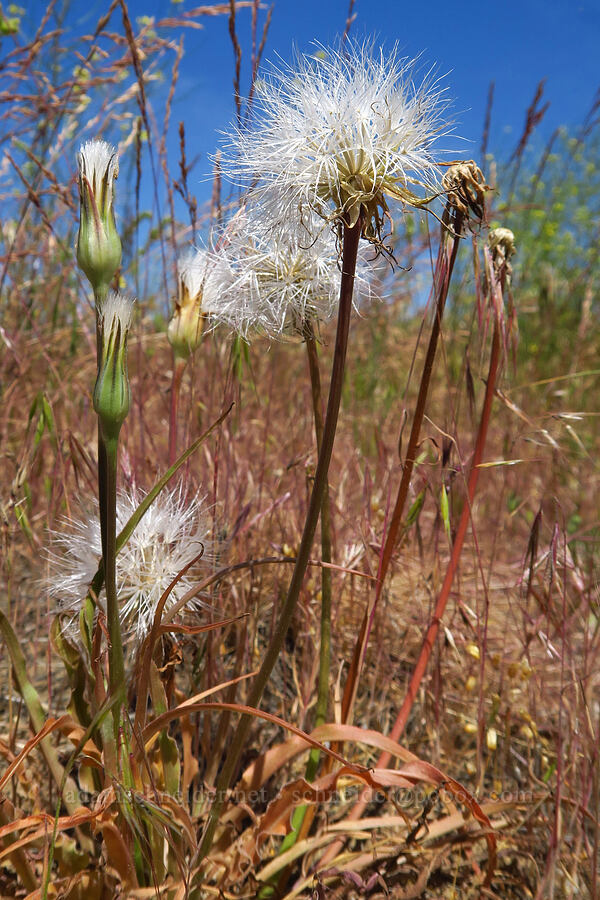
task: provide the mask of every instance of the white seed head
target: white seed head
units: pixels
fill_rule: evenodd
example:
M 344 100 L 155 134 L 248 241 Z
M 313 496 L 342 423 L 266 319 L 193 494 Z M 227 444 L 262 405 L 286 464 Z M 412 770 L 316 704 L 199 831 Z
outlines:
M 163 491 L 151 505 L 118 555 L 116 562 L 116 579 L 122 631 L 139 644 L 150 630 L 160 598 L 173 579 L 201 553 L 201 560 L 181 577 L 171 592 L 165 606 L 165 611 L 171 609 L 198 581 L 198 567 L 206 569 L 210 559 L 210 517 L 203 500 L 197 497 L 186 500 L 182 491 L 177 489 L 169 493 Z M 53 533 L 53 548 L 49 553 L 51 568 L 49 587 L 51 595 L 57 599 L 59 612 L 73 615 L 72 623 L 74 628 L 81 604 L 101 559 L 101 541 L 98 514 L 70 522 L 67 533 Z M 117 533 L 123 528 L 142 500 L 144 496 L 136 490 L 120 494 L 117 500 Z M 196 596 L 189 603 L 188 610 L 197 610 L 208 605 Z
M 205 260 L 205 265 L 212 266 L 210 312 L 213 325 L 224 324 L 246 337 L 255 329 L 272 338 L 301 333 L 309 319 L 315 325 L 332 317 L 337 307 L 340 287 L 340 263 L 338 245 L 331 227 L 309 214 L 303 223 L 288 222 L 287 228 L 275 230 L 268 224 L 268 217 L 261 208 L 250 208 L 239 212 L 230 223 L 218 243 Z M 360 253 L 355 278 L 355 302 L 370 299 L 373 294 L 367 276 L 368 264 L 364 254 Z M 216 284 L 220 277 L 226 282 L 216 291 Z
M 400 58 L 396 48 L 388 58 L 371 52 L 371 47 L 348 43 L 340 51 L 327 50 L 310 57 L 299 56 L 294 66 L 278 68 L 257 83 L 255 127 L 251 130 L 235 128 L 229 138 L 229 158 L 223 161 L 223 171 L 235 180 L 244 177 L 258 182 L 258 189 L 275 219 L 283 220 L 311 208 L 322 218 L 355 224 L 361 214 L 365 217 L 364 233 L 371 238 L 379 235 L 390 197 L 412 206 L 423 202 L 414 192 L 415 185 L 434 192 L 440 180 L 432 145 L 448 127 L 441 116 L 448 104 L 437 81 L 429 75 L 418 86 L 414 80 L 414 62 Z

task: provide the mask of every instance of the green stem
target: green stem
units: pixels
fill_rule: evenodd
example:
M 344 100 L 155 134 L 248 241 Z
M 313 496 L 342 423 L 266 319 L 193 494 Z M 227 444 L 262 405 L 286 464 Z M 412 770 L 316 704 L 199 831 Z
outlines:
M 342 271 L 336 340 L 332 368 L 328 403 L 321 448 L 318 459 L 308 511 L 293 573 L 287 595 L 276 630 L 267 650 L 260 670 L 255 680 L 247 705 L 254 707 L 258 705 L 272 670 L 278 658 L 294 613 L 307 566 L 322 503 L 323 494 L 326 486 L 341 398 L 358 246 L 362 227 L 362 221 L 360 217 L 353 229 L 344 224 Z M 216 795 L 211 808 L 207 825 L 198 850 L 198 855 L 201 860 L 209 853 L 226 795 L 238 764 L 252 720 L 250 716 L 242 715 L 216 785 Z
M 107 485 L 106 481 L 108 465 L 105 444 L 101 432 L 100 422 L 98 422 L 98 496 L 100 523 L 102 557 L 103 566 L 106 553 L 107 536 L 106 534 L 107 512 L 106 505 L 107 499 Z
M 112 712 L 112 729 L 109 721 L 105 719 L 101 726 L 106 774 L 110 777 L 118 777 L 118 749 L 122 707 L 125 701 L 125 680 L 124 659 L 116 584 L 116 491 L 117 469 L 117 439 L 106 440 L 99 429 L 99 479 L 101 523 L 101 531 L 104 537 L 103 560 L 108 638 L 109 694 L 120 697 Z
M 118 749 L 122 707 L 125 702 L 125 682 L 124 659 L 116 585 L 116 508 L 118 433 L 120 426 L 108 436 L 104 430 L 103 419 L 99 415 L 98 422 L 98 491 L 102 553 L 102 564 L 106 596 L 108 637 L 109 683 L 109 695 L 119 698 L 112 710 L 113 727 L 111 731 L 110 722 L 104 719 L 100 727 L 103 743 L 105 769 L 107 776 L 115 778 L 118 774 Z M 98 374 L 100 371 L 103 349 L 101 322 L 103 305 L 108 295 L 108 286 L 102 286 L 95 293 Z
M 100 524 L 102 557 L 104 561 L 106 550 L 106 479 L 107 463 L 105 446 L 102 438 L 100 422 L 98 420 L 98 435 L 97 439 L 98 453 L 98 497 Z M 108 288 L 104 290 L 98 290 L 95 294 L 96 334 L 97 363 L 100 364 L 102 349 L 102 341 L 100 323 L 100 310 L 107 296 Z
M 117 440 L 104 441 L 107 461 L 106 480 L 106 509 L 107 513 L 106 530 L 106 550 L 104 563 L 107 618 L 107 624 L 109 636 L 109 686 L 111 695 L 121 695 L 124 703 L 125 697 L 125 682 L 124 659 L 116 584 L 116 505 L 117 483 Z

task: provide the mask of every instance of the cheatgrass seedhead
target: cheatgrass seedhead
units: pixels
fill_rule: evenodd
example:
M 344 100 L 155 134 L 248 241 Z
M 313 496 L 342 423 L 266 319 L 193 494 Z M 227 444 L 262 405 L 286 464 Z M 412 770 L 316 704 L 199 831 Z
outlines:
M 282 68 L 257 82 L 254 129 L 235 129 L 230 140 L 231 157 L 222 167 L 231 176 L 258 180 L 258 191 L 262 193 L 275 222 L 305 215 L 310 208 L 327 221 L 342 221 L 353 227 L 362 215 L 364 237 L 379 239 L 390 197 L 406 206 L 421 206 L 427 201 L 414 190 L 437 193 L 440 178 L 432 145 L 448 129 L 442 115 L 448 104 L 436 80 L 428 76 L 419 86 L 414 83 L 414 63 L 400 58 L 395 49 L 389 57 L 372 53 L 370 47 L 347 43 L 339 50 L 322 50 L 313 56 L 299 56 L 294 66 Z
M 88 141 L 81 147 L 78 158 L 80 206 L 80 222 L 77 243 L 77 262 L 88 278 L 97 297 L 104 297 L 121 262 L 121 241 L 116 229 L 114 210 L 114 182 L 118 174 L 118 155 L 115 149 L 105 141 Z
M 113 441 L 117 439 L 121 427 L 129 411 L 131 397 L 127 367 L 127 339 L 133 312 L 134 300 L 111 291 L 106 299 L 99 314 L 100 348 L 97 377 L 93 397 L 93 405 L 99 419 L 103 435 L 106 440 Z

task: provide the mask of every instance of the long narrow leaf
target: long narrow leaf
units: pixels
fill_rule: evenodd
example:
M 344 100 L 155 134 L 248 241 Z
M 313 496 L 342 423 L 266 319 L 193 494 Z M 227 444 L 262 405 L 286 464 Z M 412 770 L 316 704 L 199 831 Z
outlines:
M 47 716 L 38 694 L 30 680 L 27 674 L 26 662 L 13 629 L 6 615 L 0 609 L 0 631 L 4 639 L 14 670 L 18 688 L 28 710 L 34 730 L 39 733 L 44 729 Z M 78 788 L 72 779 L 64 779 L 65 772 L 51 743 L 45 738 L 40 741 L 40 746 L 52 775 L 64 798 L 65 806 L 70 813 L 74 812 L 81 804 Z

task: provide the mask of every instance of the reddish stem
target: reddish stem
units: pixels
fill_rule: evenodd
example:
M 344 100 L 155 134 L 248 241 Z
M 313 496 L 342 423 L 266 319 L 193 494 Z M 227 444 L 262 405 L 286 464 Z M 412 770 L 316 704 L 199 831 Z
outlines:
M 405 699 L 389 736 L 397 741 L 404 729 L 432 651 L 447 603 L 459 561 L 471 514 L 474 499 L 490 421 L 492 404 L 496 385 L 500 356 L 500 337 L 499 326 L 495 323 L 489 369 L 484 402 L 471 469 L 468 480 L 467 499 L 463 507 L 452 549 L 451 557 L 430 624 L 424 639 Z M 380 760 L 379 765 L 387 765 L 389 754 L 385 763 Z
M 499 369 L 501 344 L 499 323 L 496 318 L 495 322 L 485 396 L 471 468 L 467 484 L 467 498 L 464 505 L 453 545 L 451 557 L 443 584 L 410 682 L 407 694 L 389 736 L 397 742 L 403 732 L 428 663 L 448 600 L 464 542 L 473 504 L 491 416 L 492 405 Z M 370 800 L 370 790 L 366 789 L 347 817 L 351 820 L 359 819 Z M 327 865 L 340 849 L 343 841 L 337 841 L 328 849 L 319 862 L 320 868 Z M 391 753 L 383 752 L 377 760 L 376 768 L 386 768 L 391 760 Z
M 174 357 L 170 402 L 169 433 L 168 461 L 169 467 L 173 465 L 177 458 L 177 423 L 180 391 L 183 374 L 186 365 L 186 361 L 178 357 Z
M 304 578 L 318 521 L 332 453 L 342 392 L 358 246 L 363 226 L 360 216 L 354 228 L 344 224 L 342 267 L 338 320 L 327 407 L 322 437 L 305 524 L 291 580 L 275 631 L 265 652 L 260 670 L 256 676 L 247 702 L 247 706 L 256 708 L 282 649 L 288 629 L 291 623 Z M 215 796 L 197 853 L 197 858 L 202 859 L 209 853 L 227 793 L 240 759 L 252 721 L 250 716 L 242 715 L 231 742 L 215 788 Z
M 436 304 L 434 319 L 422 375 L 400 484 L 379 564 L 375 593 L 364 614 L 345 686 L 342 704 L 342 722 L 348 722 L 357 690 L 376 607 L 378 603 L 402 522 L 402 518 L 412 476 L 438 342 L 443 314 L 458 249 L 463 220 L 463 215 L 457 212 L 453 215 L 449 232 L 450 210 L 446 208 L 442 222 L 441 240 L 434 277 Z

